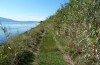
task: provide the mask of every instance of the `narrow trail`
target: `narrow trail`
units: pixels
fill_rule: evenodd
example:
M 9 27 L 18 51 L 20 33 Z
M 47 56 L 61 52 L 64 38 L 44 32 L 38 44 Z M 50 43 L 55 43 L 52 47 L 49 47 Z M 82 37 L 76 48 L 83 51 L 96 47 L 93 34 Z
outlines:
M 49 28 L 48 30 L 46 29 L 41 40 L 41 42 L 39 46 L 40 47 L 38 52 L 36 60 L 37 64 L 33 64 L 36 65 L 66 65 L 66 63 L 63 58 L 62 54 L 58 49 L 55 43 L 55 41 L 52 36 L 53 35 L 49 32 Z
M 33 50 L 36 52 L 34 53 L 35 55 L 35 59 L 33 63 L 31 64 L 36 65 L 38 65 L 37 59 L 38 60 L 37 58 L 39 53 L 40 44 L 41 40 L 45 33 L 44 34 L 44 30 L 39 31 L 42 32 L 38 35 L 40 36 L 36 39 L 36 44 Z M 36 50 L 37 51 L 35 51 L 35 50 Z
M 53 32 L 52 34 L 53 38 L 56 43 L 57 48 L 58 48 L 63 55 L 63 58 L 66 63 L 66 65 L 68 64 L 69 65 L 75 65 L 73 61 L 74 60 L 71 60 L 70 56 L 67 54 L 66 53 L 62 46 L 61 47 L 60 43 L 56 38 L 55 34 Z M 38 65 L 38 61 L 37 63 L 38 58 L 37 58 L 39 53 L 39 49 L 41 45 L 40 42 L 41 42 L 41 38 L 45 35 L 44 32 L 42 32 L 37 40 L 38 42 L 39 43 L 35 46 L 35 50 L 36 48 L 37 50 L 35 54 L 35 59 L 33 63 L 33 65 Z
M 70 56 L 67 54 L 66 53 L 62 46 L 61 46 L 59 42 L 56 38 L 55 34 L 53 33 L 52 32 L 53 37 L 54 41 L 55 39 L 56 45 L 63 55 L 64 60 L 67 64 L 71 65 L 75 65 L 73 60 L 71 60 Z

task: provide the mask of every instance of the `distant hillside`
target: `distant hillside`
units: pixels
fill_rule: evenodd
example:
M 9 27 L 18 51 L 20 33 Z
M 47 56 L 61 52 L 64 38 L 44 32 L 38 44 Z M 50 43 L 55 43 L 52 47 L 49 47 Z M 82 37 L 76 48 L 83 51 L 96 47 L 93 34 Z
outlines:
M 19 23 L 23 24 L 24 23 L 37 23 L 39 21 L 18 21 L 6 18 L 0 17 L 0 22 L 5 23 L 17 23 L 15 24 Z

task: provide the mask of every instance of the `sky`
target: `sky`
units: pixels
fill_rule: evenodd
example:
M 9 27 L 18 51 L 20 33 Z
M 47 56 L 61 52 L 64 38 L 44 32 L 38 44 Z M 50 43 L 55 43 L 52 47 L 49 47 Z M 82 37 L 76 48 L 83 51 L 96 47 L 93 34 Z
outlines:
M 61 4 L 67 3 L 70 1 L 68 0 L 0 0 L 0 17 L 9 18 L 14 20 L 23 21 L 39 21 L 44 20 L 51 15 L 53 15 L 61 6 Z

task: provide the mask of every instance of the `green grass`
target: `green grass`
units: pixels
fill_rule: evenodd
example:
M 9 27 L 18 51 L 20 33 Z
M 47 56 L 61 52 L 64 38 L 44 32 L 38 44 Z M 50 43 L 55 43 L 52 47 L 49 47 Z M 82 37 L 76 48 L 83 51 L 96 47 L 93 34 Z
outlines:
M 49 32 L 45 34 L 41 42 L 40 50 L 39 54 L 37 58 L 38 59 L 37 63 L 38 61 L 38 65 L 66 65 L 65 60 L 64 62 L 63 56 L 56 46 L 55 41 L 54 41 L 52 36 Z
M 52 51 L 48 52 L 40 52 L 38 59 L 38 64 L 41 65 L 67 65 L 64 61 L 62 57 L 62 54 L 58 51 Z

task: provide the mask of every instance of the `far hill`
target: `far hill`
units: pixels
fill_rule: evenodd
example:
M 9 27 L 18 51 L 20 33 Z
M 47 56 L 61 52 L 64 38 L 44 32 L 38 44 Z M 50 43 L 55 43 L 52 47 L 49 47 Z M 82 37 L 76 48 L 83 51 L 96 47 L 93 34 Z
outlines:
M 3 23 L 17 23 L 15 24 L 22 23 L 20 24 L 27 23 L 38 23 L 38 21 L 19 21 L 11 19 L 0 17 L 0 22 Z

